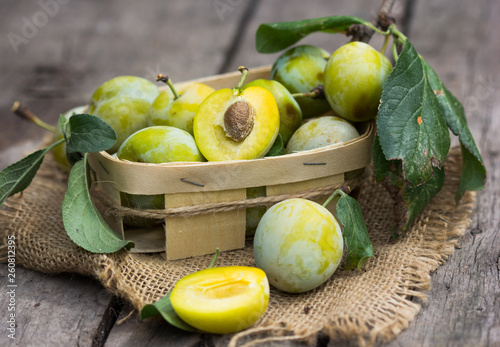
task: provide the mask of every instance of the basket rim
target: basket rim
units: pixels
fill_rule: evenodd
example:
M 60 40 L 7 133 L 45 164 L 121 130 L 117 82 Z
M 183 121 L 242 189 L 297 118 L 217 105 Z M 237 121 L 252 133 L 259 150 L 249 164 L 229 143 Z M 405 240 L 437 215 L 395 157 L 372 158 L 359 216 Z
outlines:
M 185 161 L 181 161 L 165 163 L 151 163 L 135 162 L 127 160 L 118 159 L 115 155 L 110 154 L 104 150 L 97 153 L 102 156 L 111 161 L 117 162 L 120 165 L 128 165 L 150 167 L 184 167 L 205 166 L 209 165 L 216 166 L 227 166 L 228 164 L 239 163 L 244 163 L 258 161 L 260 162 L 265 161 L 274 161 L 283 160 L 283 158 L 296 157 L 307 157 L 313 154 L 327 153 L 341 147 L 348 147 L 353 144 L 364 141 L 372 136 L 375 126 L 374 121 L 360 122 L 366 125 L 366 130 L 358 137 L 349 141 L 332 144 L 319 148 L 313 149 L 277 156 L 273 156 L 250 159 L 236 159 L 232 160 L 192 162 Z M 323 115 L 324 116 L 330 113 Z
M 279 156 L 259 158 L 260 159 L 201 162 L 179 162 L 156 164 L 132 162 L 118 159 L 106 152 L 89 153 L 89 166 L 97 173 L 98 181 L 111 183 L 116 190 L 132 194 L 146 195 L 217 191 L 263 186 L 287 184 L 329 177 L 364 168 L 371 163 L 371 149 L 375 131 L 375 121 L 366 122 L 366 131 L 359 137 L 353 140 L 316 149 Z

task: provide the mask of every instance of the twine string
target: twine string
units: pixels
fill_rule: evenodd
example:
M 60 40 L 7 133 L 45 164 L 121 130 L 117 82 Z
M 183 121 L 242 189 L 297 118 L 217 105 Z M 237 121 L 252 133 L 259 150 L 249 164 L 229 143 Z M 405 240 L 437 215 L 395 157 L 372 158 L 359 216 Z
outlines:
M 312 200 L 331 195 L 335 190 L 345 186 L 349 186 L 356 185 L 356 181 L 360 178 L 353 178 L 341 184 L 333 185 L 311 189 L 303 192 L 282 194 L 273 196 L 260 197 L 249 199 L 200 204 L 195 205 L 161 209 L 143 209 L 121 206 L 100 190 L 95 190 L 93 193 L 96 198 L 106 206 L 105 214 L 121 217 L 129 216 L 159 219 L 171 217 L 185 217 L 224 212 L 261 206 L 270 206 L 287 199 L 296 198 L 300 198 Z

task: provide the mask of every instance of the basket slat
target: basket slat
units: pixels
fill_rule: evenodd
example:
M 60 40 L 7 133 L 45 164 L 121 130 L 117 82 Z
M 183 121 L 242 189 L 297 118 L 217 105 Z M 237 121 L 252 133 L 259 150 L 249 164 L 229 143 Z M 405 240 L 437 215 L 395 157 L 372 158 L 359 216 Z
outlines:
M 178 259 L 187 257 L 213 253 L 218 248 L 222 251 L 243 248 L 245 244 L 245 229 L 246 223 L 245 210 L 237 210 L 184 217 L 167 218 L 165 222 L 166 238 L 166 256 L 168 260 Z M 165 198 L 166 208 L 207 204 L 212 203 L 237 201 L 246 199 L 246 189 L 240 189 L 201 193 L 189 193 L 167 194 Z

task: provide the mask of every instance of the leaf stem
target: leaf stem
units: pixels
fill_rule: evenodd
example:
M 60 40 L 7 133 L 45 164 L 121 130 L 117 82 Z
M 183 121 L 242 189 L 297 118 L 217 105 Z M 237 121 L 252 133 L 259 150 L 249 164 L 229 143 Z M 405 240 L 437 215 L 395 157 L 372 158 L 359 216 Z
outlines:
M 371 23 L 367 21 L 363 24 L 366 26 L 375 32 L 376 32 L 382 35 L 386 36 L 390 34 L 391 34 L 390 30 L 383 31 L 381 30 Z
M 65 138 L 63 138 L 65 137 L 61 138 L 51 144 L 46 148 L 49 150 L 50 150 L 56 147 L 64 142 L 66 142 Z
M 157 77 L 156 81 L 158 82 L 159 81 L 166 83 L 169 87 L 174 95 L 174 100 L 177 100 L 180 96 L 177 92 L 170 78 L 167 76 L 163 74 L 158 74 Z
M 15 101 L 11 109 L 12 112 L 18 116 L 29 121 L 46 130 L 50 132 L 55 133 L 57 130 L 57 128 L 45 122 L 36 116 L 35 114 L 25 107 L 21 106 L 20 102 L 19 101 Z
M 407 38 L 402 32 L 398 30 L 397 26 L 395 24 L 391 24 L 388 29 L 394 38 L 394 40 L 398 43 L 404 44 L 404 43 L 407 39 Z
M 343 186 L 338 189 L 336 189 L 324 203 L 322 206 L 326 208 L 329 203 L 338 196 L 340 196 L 344 194 L 348 194 L 351 192 L 351 188 L 348 186 Z

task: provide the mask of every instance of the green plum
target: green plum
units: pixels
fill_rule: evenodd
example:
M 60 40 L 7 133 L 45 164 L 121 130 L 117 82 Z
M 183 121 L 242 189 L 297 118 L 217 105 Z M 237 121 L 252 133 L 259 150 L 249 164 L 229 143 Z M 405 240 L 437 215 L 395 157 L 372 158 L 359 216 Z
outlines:
M 330 145 L 345 142 L 359 137 L 359 133 L 357 130 L 351 123 L 344 119 L 336 116 L 323 116 L 305 122 L 292 136 L 286 148 L 286 154 L 324 147 Z
M 117 158 L 121 160 L 126 160 L 145 163 L 163 163 L 185 161 L 183 162 L 204 161 L 204 159 L 199 151 L 192 135 L 185 131 L 174 127 L 166 126 L 152 126 L 137 131 L 124 141 L 117 153 Z M 122 193 L 121 198 L 123 206 L 144 209 L 160 209 L 164 208 L 164 195 L 137 195 Z M 139 227 L 147 227 L 162 221 L 140 217 L 129 216 L 124 219 L 124 223 L 130 226 Z
M 165 209 L 165 196 L 160 194 L 156 195 L 142 195 L 128 194 L 120 191 L 120 197 L 121 205 L 127 207 L 138 209 Z M 128 216 L 124 216 L 123 219 L 124 224 L 131 227 L 150 227 L 163 222 L 163 219 L 156 219 L 130 215 Z
M 122 160 L 147 163 L 163 163 L 184 161 L 185 162 L 202 161 L 204 160 L 196 145 L 195 141 L 192 135 L 185 131 L 174 127 L 166 126 L 151 126 L 137 131 L 124 141 L 117 152 L 117 157 Z
M 325 67 L 330 54 L 326 51 L 318 47 L 310 45 L 301 45 L 290 48 L 278 57 L 272 67 L 270 77 L 284 85 L 292 94 L 301 93 L 307 93 L 316 88 L 323 85 L 323 76 Z M 309 118 L 321 115 L 331 109 L 326 99 L 306 97 L 298 97 L 297 99 L 302 111 L 303 118 Z
M 350 121 L 355 122 L 365 121 L 376 117 L 382 91 L 383 84 L 392 70 L 392 66 L 389 60 L 383 55 L 368 44 L 361 42 L 352 42 L 342 46 L 335 51 L 330 58 L 325 68 L 324 87 L 324 91 L 327 99 L 330 105 L 336 114 Z
M 115 144 L 108 152 L 115 153 L 123 142 L 132 134 L 139 130 L 148 126 L 148 116 L 151 105 L 160 92 L 157 86 L 153 83 L 143 78 L 135 76 L 119 76 L 104 83 L 96 89 L 91 98 L 89 105 L 88 113 L 95 115 L 107 122 L 114 130 L 117 136 L 117 140 Z
M 211 87 L 201 83 L 193 83 L 184 88 L 180 92 L 179 96 L 174 89 L 173 93 L 175 96 L 171 102 L 169 93 L 163 92 L 157 97 L 153 103 L 149 112 L 149 125 L 162 125 L 173 126 L 181 129 L 193 134 L 193 122 L 195 114 L 202 101 L 209 95 L 216 90 Z
M 324 207 L 310 200 L 295 198 L 283 201 L 270 207 L 259 222 L 254 239 L 254 255 L 256 266 L 264 270 L 271 285 L 280 290 L 291 293 L 302 293 L 318 287 L 331 277 L 341 262 L 344 246 L 341 228 L 334 216 Z
M 259 79 L 248 83 L 242 88 L 244 89 L 253 86 L 259 86 L 264 88 L 271 92 L 275 99 L 278 107 L 280 119 L 279 134 L 281 134 L 282 139 L 285 146 L 294 132 L 298 129 L 302 122 L 302 112 L 300 106 L 285 86 L 274 80 Z

